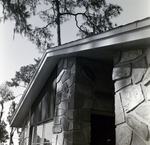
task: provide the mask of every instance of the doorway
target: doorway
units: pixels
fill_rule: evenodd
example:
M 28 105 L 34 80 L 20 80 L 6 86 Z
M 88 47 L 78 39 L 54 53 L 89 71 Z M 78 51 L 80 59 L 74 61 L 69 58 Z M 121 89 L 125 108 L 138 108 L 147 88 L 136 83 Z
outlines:
M 113 116 L 108 116 L 93 114 L 91 114 L 91 144 L 89 145 L 115 145 L 115 117 Z

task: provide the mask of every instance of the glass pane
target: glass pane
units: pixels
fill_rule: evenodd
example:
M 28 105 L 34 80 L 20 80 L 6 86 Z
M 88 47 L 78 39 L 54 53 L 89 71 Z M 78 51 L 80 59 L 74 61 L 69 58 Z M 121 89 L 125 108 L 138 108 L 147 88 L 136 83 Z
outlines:
M 34 128 L 33 131 L 34 129 L 33 139 L 33 143 L 41 143 L 42 141 L 42 137 L 43 125 L 38 126 L 34 127 Z
M 46 126 L 43 128 L 45 128 L 44 131 L 44 142 L 48 142 L 52 143 L 52 135 L 53 135 L 52 131 L 52 127 L 53 123 L 51 122 L 48 123 L 44 125 Z M 43 144 L 46 145 L 51 145 L 49 144 Z

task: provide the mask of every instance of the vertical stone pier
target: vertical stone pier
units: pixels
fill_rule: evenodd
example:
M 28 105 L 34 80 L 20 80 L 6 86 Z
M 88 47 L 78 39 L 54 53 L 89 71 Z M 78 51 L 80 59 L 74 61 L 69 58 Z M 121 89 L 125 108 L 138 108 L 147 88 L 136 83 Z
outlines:
M 116 138 L 116 145 L 149 145 L 150 143 L 150 46 L 149 48 L 130 50 L 132 49 L 120 52 L 119 51 L 114 53 L 114 67 L 112 77 L 114 81 L 115 91 L 115 110 Z
M 53 134 L 53 145 L 90 145 L 91 139 L 91 125 L 90 121 L 91 117 L 91 110 L 108 113 L 114 113 L 114 104 L 112 95 L 109 95 L 112 91 L 111 69 L 107 66 L 101 63 L 88 60 L 82 58 L 78 58 L 72 57 L 74 58 L 68 58 L 60 60 L 58 64 L 57 78 L 56 85 L 57 86 L 56 90 L 55 113 L 54 117 Z

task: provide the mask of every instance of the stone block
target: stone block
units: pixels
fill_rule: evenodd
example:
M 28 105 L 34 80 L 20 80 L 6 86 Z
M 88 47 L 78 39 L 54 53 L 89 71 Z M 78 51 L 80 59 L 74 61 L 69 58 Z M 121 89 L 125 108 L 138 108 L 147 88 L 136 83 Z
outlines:
M 83 142 L 84 140 L 84 135 L 82 131 L 74 131 L 73 134 L 73 140 L 77 142 Z
M 71 121 L 69 125 L 69 130 L 80 130 L 82 126 L 81 122 L 73 121 Z
M 140 83 L 138 82 L 142 81 L 142 79 L 146 71 L 147 67 L 146 63 L 145 58 L 142 58 L 140 59 L 133 64 L 132 73 L 133 82 L 136 83 Z
M 113 99 L 101 98 L 100 99 L 96 99 L 94 102 L 93 107 L 94 110 L 99 110 L 103 111 L 114 112 L 114 104 Z
M 58 64 L 58 68 L 62 67 L 64 62 L 64 59 L 61 59 Z
M 57 109 L 56 117 L 57 116 L 61 116 L 65 114 L 65 110 L 61 109 Z
M 148 68 L 145 75 L 144 74 L 143 83 L 146 87 L 147 86 L 150 84 L 150 68 Z
M 142 84 L 142 88 L 145 98 L 148 100 L 150 100 L 150 85 L 147 86 L 143 85 Z
M 68 131 L 69 127 L 69 123 L 67 119 L 63 117 L 62 119 L 61 117 L 61 122 L 62 130 L 64 131 Z
M 72 120 L 74 115 L 74 111 L 67 111 L 66 110 L 65 115 L 67 118 Z
M 120 62 L 127 62 L 135 59 L 142 55 L 142 49 L 137 50 L 125 51 L 122 53 L 122 54 Z
M 66 82 L 69 88 L 70 87 L 75 83 L 75 76 L 73 75 L 72 74 L 68 80 L 66 80 Z
M 125 87 L 129 85 L 131 85 L 132 81 L 131 78 L 127 78 L 127 79 L 120 80 L 115 82 L 115 92 L 116 92 Z
M 91 119 L 91 117 L 90 110 L 86 110 L 88 109 L 84 110 L 81 110 L 79 113 L 79 119 L 82 121 L 90 121 Z
M 58 105 L 61 101 L 62 92 L 56 94 L 55 104 Z
M 146 120 L 146 121 L 150 123 L 150 102 L 149 101 L 147 102 L 142 103 L 139 107 L 138 105 L 138 107 L 135 111 L 137 115 L 138 115 L 142 118 Z
M 57 77 L 56 82 L 58 83 L 61 79 L 61 78 L 63 75 L 65 71 L 64 68 L 59 74 Z
M 64 102 L 62 101 L 66 101 L 70 99 L 70 94 L 63 92 L 62 95 L 61 101 Z
M 57 92 L 57 93 L 61 91 L 62 91 L 62 85 L 63 85 L 61 81 L 60 80 L 57 84 L 57 90 L 56 88 Z
M 94 100 L 92 99 L 86 98 L 84 101 L 83 108 L 92 109 L 93 107 Z
M 125 122 L 125 116 L 124 112 L 120 98 L 120 95 L 118 94 L 116 94 L 115 99 L 115 123 L 116 125 L 121 123 Z
M 57 141 L 58 135 L 54 134 L 53 133 L 52 140 L 52 145 L 57 145 Z
M 71 74 L 75 74 L 76 70 L 76 64 L 74 62 L 74 64 L 71 68 Z
M 134 133 L 133 136 L 133 137 L 131 145 L 145 145 L 147 144 L 143 142 L 145 141 L 141 141 L 143 140 Z
M 53 133 L 55 134 L 63 132 L 62 131 L 62 130 L 61 126 L 55 125 L 53 127 Z
M 148 126 L 143 122 L 139 121 L 139 119 L 134 116 L 130 114 L 128 115 L 127 116 L 127 123 L 133 130 L 133 131 L 145 140 L 148 141 L 149 137 L 149 133 Z
M 65 82 L 64 82 L 62 87 L 62 91 L 65 93 L 68 93 L 69 91 L 68 84 Z
M 148 66 L 150 66 L 150 47 L 146 48 L 146 58 Z
M 65 139 L 68 141 L 73 141 L 73 131 L 67 131 L 65 134 Z
M 68 60 L 66 59 L 64 59 L 63 68 L 63 69 L 67 69 L 68 64 Z
M 64 72 L 62 77 L 61 78 L 62 83 L 63 82 L 67 80 L 69 77 L 70 79 L 71 74 L 71 70 L 67 69 L 68 70 L 64 70 L 66 71 Z
M 131 65 L 129 64 L 127 65 L 119 66 L 114 68 L 113 71 L 112 77 L 114 81 L 115 80 L 125 78 L 130 76 L 131 74 Z
M 78 84 L 76 84 L 76 90 L 82 94 L 84 94 L 86 96 L 92 96 L 92 92 L 93 93 L 91 88 L 89 88 L 85 86 Z
M 83 132 L 84 132 L 85 142 L 90 143 L 91 141 L 91 127 L 89 126 L 85 128 L 84 127 Z
M 54 117 L 54 122 L 53 120 L 54 124 L 58 125 L 62 124 L 61 123 L 60 119 L 61 121 L 60 117 Z
M 68 58 L 68 68 L 70 69 L 73 65 L 75 63 L 76 59 L 75 57 L 70 57 L 72 58 Z
M 66 110 L 68 110 L 68 102 L 61 102 L 58 106 L 58 108 Z
M 141 91 L 141 89 L 140 85 L 136 85 L 134 86 L 129 86 L 121 90 L 121 98 L 124 109 L 126 112 L 130 111 L 132 109 L 137 106 L 143 101 L 144 101 L 144 97 Z
M 131 143 L 132 135 L 132 131 L 128 128 L 126 124 L 122 124 L 116 127 L 116 145 L 130 145 Z
M 117 63 L 119 63 L 121 55 L 121 52 L 120 51 L 116 51 L 113 56 L 113 61 L 115 66 Z
M 69 93 L 71 94 L 75 91 L 76 87 L 76 85 L 74 83 L 69 89 Z

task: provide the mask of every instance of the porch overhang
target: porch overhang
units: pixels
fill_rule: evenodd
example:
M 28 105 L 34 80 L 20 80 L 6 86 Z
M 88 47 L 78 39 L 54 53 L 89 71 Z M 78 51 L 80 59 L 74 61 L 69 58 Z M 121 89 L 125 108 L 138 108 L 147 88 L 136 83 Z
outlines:
M 38 68 L 32 79 L 19 103 L 17 108 L 12 118 L 11 122 L 11 126 L 16 127 L 21 127 L 24 120 L 30 110 L 32 105 L 45 83 L 47 79 L 58 62 L 61 58 L 70 57 L 82 57 L 97 60 L 106 62 L 110 63 L 112 60 L 114 51 L 120 51 L 123 49 L 129 49 L 133 48 L 136 49 L 145 47 L 150 46 L 150 18 L 147 18 L 140 21 L 138 21 L 122 26 L 94 36 L 88 37 L 87 38 L 75 41 L 59 46 L 49 49 L 46 50 L 42 58 Z

